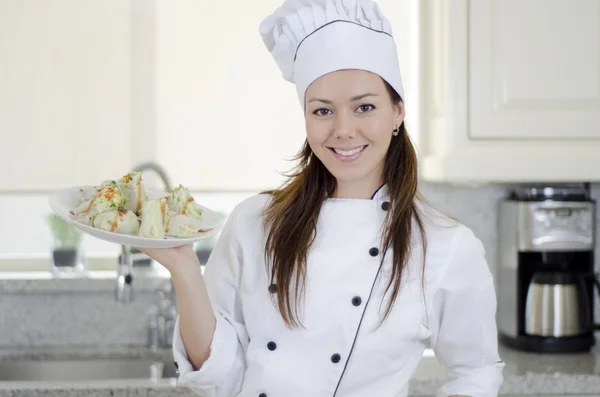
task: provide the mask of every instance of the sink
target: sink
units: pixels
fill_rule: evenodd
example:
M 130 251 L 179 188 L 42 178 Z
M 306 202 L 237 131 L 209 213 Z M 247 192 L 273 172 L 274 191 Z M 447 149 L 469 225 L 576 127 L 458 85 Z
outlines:
M 149 359 L 95 359 L 91 360 L 44 360 L 40 361 L 28 360 L 0 361 L 0 382 L 7 381 L 65 381 L 96 380 L 144 379 L 155 380 L 163 378 L 177 378 L 176 369 L 173 362 L 167 362 Z

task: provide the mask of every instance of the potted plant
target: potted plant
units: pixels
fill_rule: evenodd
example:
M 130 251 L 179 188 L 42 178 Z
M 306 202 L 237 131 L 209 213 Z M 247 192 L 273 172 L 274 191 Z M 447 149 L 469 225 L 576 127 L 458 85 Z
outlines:
M 67 222 L 57 215 L 52 213 L 47 215 L 46 219 L 51 231 L 53 239 L 53 269 L 71 272 L 77 270 L 82 270 L 83 265 L 81 260 L 80 245 L 83 235 L 79 229 Z

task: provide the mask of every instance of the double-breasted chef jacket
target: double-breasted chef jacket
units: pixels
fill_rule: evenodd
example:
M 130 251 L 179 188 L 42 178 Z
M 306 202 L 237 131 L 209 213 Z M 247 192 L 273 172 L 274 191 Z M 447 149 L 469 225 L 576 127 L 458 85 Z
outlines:
M 211 344 L 209 358 L 198 371 L 194 371 L 186 353 L 177 318 L 173 346 L 174 358 L 180 374 L 179 383 L 188 385 L 201 396 L 210 397 L 405 397 L 408 391 L 408 382 L 426 347 L 431 347 L 439 361 L 447 367 L 448 379 L 437 393 L 438 397 L 456 394 L 477 397 L 496 397 L 502 380 L 503 363 L 497 352 L 496 303 L 493 280 L 485 259 L 482 244 L 468 228 L 423 206 L 427 244 L 424 280 L 422 284 L 423 255 L 420 234 L 416 228 L 413 233 L 411 255 L 403 276 L 404 280 L 390 316 L 378 327 L 388 303 L 382 300 L 391 272 L 391 251 L 381 266 L 382 225 L 389 206 L 387 189 L 384 185 L 369 199 L 327 198 L 319 216 L 315 241 L 308 253 L 305 297 L 300 312 L 301 328 L 291 328 L 286 326 L 272 299 L 277 290 L 276 285 L 270 283 L 265 264 L 265 234 L 262 228 L 262 213 L 270 196 L 263 194 L 246 199 L 233 210 L 206 265 L 205 280 L 216 318 L 216 328 Z

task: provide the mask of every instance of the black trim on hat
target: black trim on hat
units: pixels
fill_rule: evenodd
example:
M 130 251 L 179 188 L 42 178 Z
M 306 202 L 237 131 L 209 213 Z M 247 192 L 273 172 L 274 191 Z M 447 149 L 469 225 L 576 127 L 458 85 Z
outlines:
M 297 57 L 297 55 L 299 48 L 306 39 L 318 31 L 327 26 L 334 23 L 338 22 L 342 22 L 351 23 L 362 27 L 375 32 L 385 34 L 393 38 L 393 36 L 387 32 L 374 29 L 363 25 L 352 21 L 343 20 L 339 19 L 341 20 L 337 20 L 331 21 L 323 25 L 312 32 L 305 37 L 298 45 L 295 52 L 293 61 L 295 62 Z

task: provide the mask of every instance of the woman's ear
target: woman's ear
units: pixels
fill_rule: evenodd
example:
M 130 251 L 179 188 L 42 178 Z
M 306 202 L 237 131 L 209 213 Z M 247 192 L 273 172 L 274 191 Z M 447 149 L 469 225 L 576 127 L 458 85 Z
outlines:
M 405 112 L 404 105 L 402 101 L 397 102 L 399 103 L 393 105 L 394 107 L 394 119 L 396 122 L 395 126 L 399 127 L 404 122 L 405 116 Z

